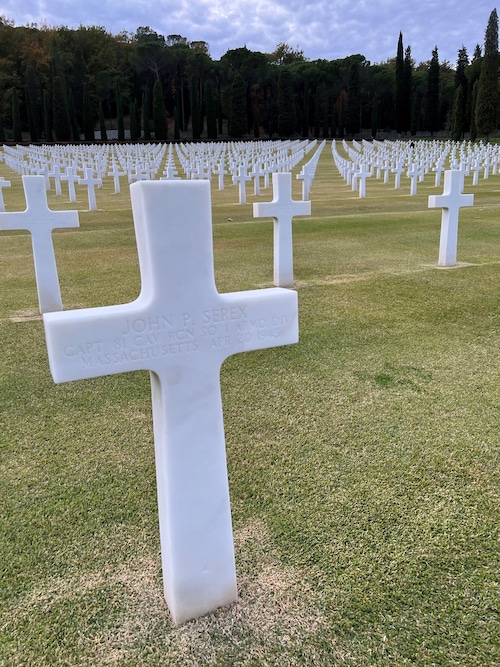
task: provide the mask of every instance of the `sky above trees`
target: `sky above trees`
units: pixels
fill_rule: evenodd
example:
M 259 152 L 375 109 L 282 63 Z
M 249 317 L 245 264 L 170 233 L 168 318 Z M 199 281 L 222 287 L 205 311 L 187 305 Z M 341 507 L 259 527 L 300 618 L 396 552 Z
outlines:
M 360 53 L 373 63 L 395 57 L 399 33 L 403 32 L 404 46 L 410 46 L 416 63 L 431 60 L 433 47 L 438 47 L 440 61 L 456 62 L 458 50 L 464 45 L 471 56 L 477 43 L 483 46 L 485 29 L 489 16 L 495 5 L 489 0 L 479 0 L 473 3 L 468 0 L 418 0 L 414 2 L 396 0 L 286 0 L 153 0 L 87 0 L 78 3 L 66 0 L 1 0 L 0 13 L 17 26 L 31 24 L 77 28 L 80 24 L 101 26 L 114 35 L 123 31 L 134 33 L 139 26 L 149 26 L 162 35 L 179 34 L 191 41 L 201 40 L 208 43 L 211 57 L 216 60 L 229 50 L 244 46 L 253 51 L 272 52 L 279 43 L 285 42 L 295 49 L 302 50 L 306 58 L 332 60 Z

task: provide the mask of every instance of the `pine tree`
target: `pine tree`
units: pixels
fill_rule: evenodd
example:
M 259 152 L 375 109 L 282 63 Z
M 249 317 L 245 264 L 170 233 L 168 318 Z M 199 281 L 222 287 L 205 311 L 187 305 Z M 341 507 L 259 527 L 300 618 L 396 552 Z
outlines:
M 495 8 L 491 13 L 489 19 L 485 34 L 484 54 L 478 83 L 477 98 L 475 109 L 475 119 L 478 132 L 484 135 L 487 142 L 490 135 L 497 127 L 498 101 L 498 66 L 499 62 L 498 53 L 498 16 Z
M 31 116 L 32 122 L 32 126 L 30 129 L 31 141 L 38 141 L 42 131 L 42 116 L 38 96 L 37 80 L 35 70 L 33 66 L 29 65 L 26 68 L 25 78 L 26 84 L 26 102 L 28 109 L 28 117 Z
M 1 116 L 0 114 L 0 143 L 5 143 L 6 141 L 5 130 Z
M 181 140 L 180 139 L 180 128 L 179 115 L 179 111 L 177 106 L 175 106 L 174 109 L 174 139 L 177 141 Z
M 20 105 L 18 93 L 16 88 L 12 88 L 12 116 L 13 138 L 13 142 L 22 142 L 22 131 L 21 126 Z
M 428 68 L 427 89 L 425 112 L 425 126 L 432 136 L 440 127 L 439 116 L 439 91 L 440 69 L 437 45 L 432 52 L 432 57 Z
M 475 141 L 477 137 L 476 115 L 473 113 L 471 114 L 470 131 L 470 137 L 471 141 Z M 477 101 L 478 91 L 478 81 L 476 81 L 473 86 L 471 98 L 472 109 L 475 109 Z
M 30 141 L 34 143 L 38 142 L 38 136 L 34 118 L 34 110 L 31 101 L 28 89 L 28 86 L 25 86 L 25 96 L 27 108 L 28 125 L 30 136 Z
M 53 80 L 53 125 L 56 141 L 71 141 L 71 128 L 63 82 L 59 76 L 55 76 Z
M 166 113 L 163 96 L 163 91 L 161 83 L 158 78 L 155 82 L 153 89 L 153 119 L 155 138 L 158 141 L 164 141 L 168 139 L 168 126 Z

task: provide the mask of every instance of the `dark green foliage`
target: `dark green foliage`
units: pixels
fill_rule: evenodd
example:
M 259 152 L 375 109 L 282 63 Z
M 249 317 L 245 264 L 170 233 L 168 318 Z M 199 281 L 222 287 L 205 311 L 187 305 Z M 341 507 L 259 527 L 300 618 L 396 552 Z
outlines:
M 451 138 L 456 141 L 460 140 L 462 137 L 464 122 L 464 88 L 462 84 L 456 88 L 452 113 L 451 134 Z
M 117 131 L 119 141 L 124 141 L 125 139 L 124 119 L 123 108 L 123 100 L 121 90 L 118 84 L 115 88 L 115 93 L 117 116 Z
M 75 142 L 79 142 L 80 138 L 80 133 L 76 113 L 73 93 L 70 87 L 68 95 L 68 107 L 71 127 L 72 129 L 72 140 Z
M 138 140 L 141 138 L 141 133 L 142 129 L 141 124 L 141 113 L 139 107 L 138 101 L 134 98 L 133 102 L 135 117 L 135 135 Z
M 198 90 L 198 82 L 194 75 L 190 78 L 190 94 L 191 116 L 191 121 L 192 137 L 193 141 L 197 141 L 201 138 L 200 121 L 200 106 Z
M 130 106 L 130 137 L 131 141 L 135 141 L 138 139 L 137 128 L 137 107 L 136 102 L 137 101 L 133 100 Z
M 345 119 L 345 125 L 347 134 L 353 136 L 360 131 L 360 122 L 361 104 L 360 91 L 359 68 L 359 63 L 355 61 L 351 65 L 349 71 L 347 94 L 347 107 Z
M 22 142 L 22 131 L 21 126 L 20 105 L 18 93 L 16 88 L 12 88 L 12 118 L 13 138 L 14 142 Z
M 217 139 L 218 134 L 217 131 L 217 121 L 213 87 L 212 83 L 208 81 L 205 86 L 205 104 L 206 108 L 207 130 L 207 139 L 212 140 Z
M 102 101 L 99 101 L 98 111 L 99 117 L 100 135 L 101 141 L 107 141 L 107 133 L 104 114 L 103 105 Z
M 470 137 L 471 141 L 475 141 L 477 137 L 476 115 L 473 110 L 471 115 L 470 124 Z M 472 109 L 475 110 L 477 100 L 478 90 L 478 80 L 474 84 L 472 91 L 471 100 Z
M 178 108 L 179 107 L 175 106 L 174 111 L 174 138 L 176 141 L 180 140 L 180 132 L 179 113 Z
M 52 128 L 52 123 L 51 104 L 50 104 L 48 92 L 44 88 L 43 93 L 43 105 L 44 127 L 44 135 L 45 141 L 49 143 L 53 141 Z
M 403 37 L 400 31 L 398 42 L 396 61 L 396 81 L 395 104 L 395 128 L 398 133 L 402 133 L 405 131 L 404 124 L 405 91 L 404 53 L 403 44 Z
M 403 132 L 405 133 L 411 129 L 412 107 L 412 81 L 413 63 L 411 53 L 411 47 L 409 46 L 405 50 L 404 71 L 404 89 L 403 112 L 402 118 Z
M 467 117 L 467 109 L 469 105 L 467 98 L 468 96 L 469 87 L 466 72 L 469 65 L 469 60 L 466 47 L 462 47 L 458 52 L 458 56 L 455 74 L 455 89 L 462 88 L 462 108 L 461 112 L 462 116 L 461 137 L 469 129 L 470 123 L 470 113 Z
M 318 139 L 320 135 L 321 106 L 321 95 L 318 87 L 315 94 L 314 115 L 314 139 Z
M 5 143 L 6 141 L 5 131 L 1 116 L 0 114 L 0 143 Z
M 72 135 L 67 103 L 64 88 L 63 82 L 59 76 L 55 76 L 53 82 L 53 127 L 56 141 L 70 141 Z
M 230 89 L 228 121 L 228 132 L 231 137 L 236 138 L 241 138 L 246 131 L 247 126 L 246 109 L 246 84 L 240 73 L 236 72 Z
M 95 140 L 94 127 L 94 121 L 89 92 L 86 84 L 83 92 L 83 132 L 85 141 L 92 142 Z
M 144 139 L 147 141 L 151 140 L 150 115 L 150 94 L 149 87 L 146 87 L 143 94 L 142 105 L 143 129 Z
M 439 112 L 440 106 L 439 92 L 440 72 L 440 68 L 438 56 L 438 50 L 436 46 L 432 52 L 432 57 L 428 68 L 427 89 L 425 112 L 425 129 L 430 132 L 431 136 L 440 128 L 440 116 Z
M 295 108 L 295 102 L 293 92 L 293 85 L 292 76 L 289 68 L 285 67 L 279 71 L 278 80 L 278 125 L 277 130 L 280 137 L 289 137 L 296 132 L 296 126 L 297 122 Z
M 34 112 L 33 108 L 31 104 L 30 97 L 28 92 L 28 88 L 26 85 L 25 90 L 25 96 L 27 108 L 28 128 L 29 128 L 30 138 L 31 142 L 38 142 L 38 135 L 34 119 Z
M 377 134 L 379 121 L 379 102 L 376 95 L 372 102 L 371 130 L 372 138 L 375 139 Z
M 156 141 L 163 141 L 168 139 L 168 125 L 166 113 L 163 96 L 163 91 L 161 83 L 158 78 L 155 82 L 153 89 L 153 122 Z
M 498 67 L 499 63 L 498 50 L 498 16 L 495 8 L 490 15 L 485 35 L 485 47 L 483 60 L 481 66 L 481 71 L 478 83 L 477 95 L 477 99 L 475 107 L 475 119 L 478 132 L 485 135 L 487 141 L 490 134 L 496 129 L 498 118 Z
M 26 101 L 31 141 L 35 142 L 38 141 L 42 131 L 42 116 L 38 96 L 38 89 L 36 75 L 33 66 L 29 65 L 26 69 L 25 77 L 26 85 L 25 89 L 26 93 L 25 95 Z

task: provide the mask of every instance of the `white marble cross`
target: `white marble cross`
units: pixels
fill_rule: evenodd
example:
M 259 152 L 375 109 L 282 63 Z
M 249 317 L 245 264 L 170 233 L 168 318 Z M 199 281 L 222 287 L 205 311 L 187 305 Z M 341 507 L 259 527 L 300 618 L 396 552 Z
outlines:
M 274 173 L 272 177 L 273 189 L 273 202 L 261 202 L 253 204 L 253 217 L 274 217 L 274 285 L 279 286 L 292 286 L 294 281 L 293 266 L 292 217 L 311 215 L 311 201 L 293 201 L 292 196 L 292 175 L 288 173 Z
M 241 165 L 238 169 L 238 174 L 235 176 L 233 176 L 233 183 L 238 183 L 239 187 L 239 204 L 246 204 L 246 182 L 251 180 L 251 177 L 247 173 L 247 166 Z
M 94 171 L 91 167 L 85 167 L 85 178 L 78 181 L 80 185 L 87 185 L 88 194 L 89 210 L 92 211 L 97 210 L 97 207 L 95 193 L 95 189 L 94 189 L 96 185 L 102 184 L 102 179 L 93 177 Z
M 5 206 L 3 196 L 3 188 L 6 187 L 10 187 L 11 185 L 11 181 L 8 181 L 3 178 L 0 178 L 0 212 L 6 211 L 5 210 Z
M 428 208 L 443 208 L 442 215 L 438 265 L 446 267 L 456 266 L 458 236 L 458 220 L 460 208 L 473 206 L 474 198 L 474 194 L 462 194 L 464 175 L 462 171 L 456 170 L 446 170 L 445 174 L 443 195 L 429 195 L 428 202 Z
M 160 534 L 165 597 L 175 623 L 182 623 L 237 600 L 237 593 L 220 386 L 220 368 L 226 358 L 236 353 L 294 343 L 298 340 L 297 293 L 291 290 L 275 288 L 220 294 L 214 281 L 210 191 L 210 181 L 164 181 L 137 182 L 130 187 L 142 282 L 141 293 L 135 301 L 127 304 L 48 314 L 44 318 L 50 367 L 55 381 L 61 382 L 137 370 L 149 370 L 151 378 Z
M 62 310 L 62 303 L 52 240 L 52 230 L 58 228 L 79 227 L 78 211 L 54 211 L 48 208 L 45 186 L 45 180 L 43 176 L 26 176 L 22 177 L 27 207 L 23 212 L 5 212 L 0 214 L 0 230 L 28 230 L 31 234 L 35 271 L 40 312 L 45 313 Z
M 74 167 L 68 166 L 66 168 L 66 173 L 60 177 L 62 181 L 67 181 L 68 185 L 69 201 L 72 202 L 76 202 L 75 183 L 79 181 L 79 177 L 77 173 L 74 173 L 73 168 Z

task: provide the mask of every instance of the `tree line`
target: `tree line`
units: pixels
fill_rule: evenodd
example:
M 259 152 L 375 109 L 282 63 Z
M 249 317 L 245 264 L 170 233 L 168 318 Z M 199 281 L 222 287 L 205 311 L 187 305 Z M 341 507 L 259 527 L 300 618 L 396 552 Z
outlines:
M 270 137 L 351 137 L 368 130 L 374 138 L 382 130 L 407 135 L 448 130 L 453 138 L 488 136 L 499 127 L 498 62 L 498 15 L 492 10 L 485 33 L 484 52 L 478 43 L 471 58 L 463 45 L 458 51 L 456 66 L 440 61 L 436 45 L 429 61 L 415 65 L 410 46 L 405 47 L 400 33 L 395 57 L 383 63 L 371 64 L 361 53 L 334 60 L 307 60 L 303 52 L 282 43 L 270 55 L 242 47 L 227 51 L 218 61 L 211 59 L 207 42 L 190 42 L 182 35 L 161 35 L 149 27 L 139 27 L 136 32 L 113 35 L 100 26 L 81 26 L 77 29 L 30 26 L 15 27 L 8 19 L 0 17 L 0 141 L 19 141 L 28 137 L 31 142 L 94 141 L 97 128 L 103 141 L 110 127 L 116 128 L 119 141 L 125 139 L 127 129 L 131 140 L 206 139 L 256 137 L 266 134 Z

